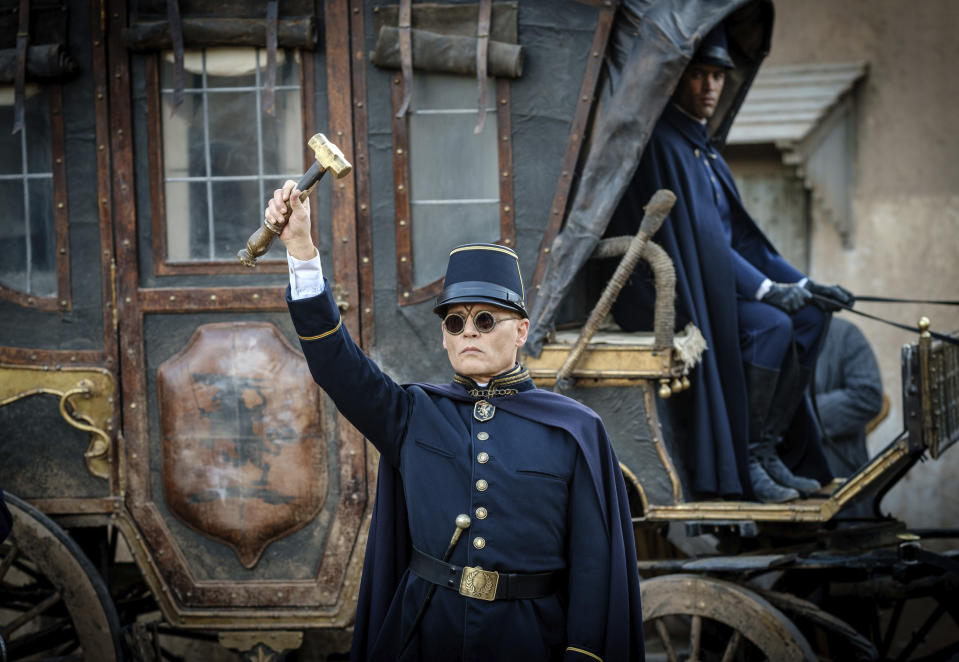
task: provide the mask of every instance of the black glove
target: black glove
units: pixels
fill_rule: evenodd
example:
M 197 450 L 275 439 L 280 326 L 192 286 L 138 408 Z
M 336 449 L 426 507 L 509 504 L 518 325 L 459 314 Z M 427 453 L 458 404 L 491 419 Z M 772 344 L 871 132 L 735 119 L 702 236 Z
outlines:
M 840 285 L 825 285 L 819 284 L 811 280 L 807 280 L 804 287 L 815 296 L 814 303 L 826 312 L 834 312 L 844 308 L 852 308 L 855 302 L 855 296 Z
M 797 284 L 789 284 L 773 283 L 770 290 L 762 297 L 762 301 L 777 307 L 789 314 L 793 314 L 797 312 L 812 300 L 812 295 L 805 289 Z

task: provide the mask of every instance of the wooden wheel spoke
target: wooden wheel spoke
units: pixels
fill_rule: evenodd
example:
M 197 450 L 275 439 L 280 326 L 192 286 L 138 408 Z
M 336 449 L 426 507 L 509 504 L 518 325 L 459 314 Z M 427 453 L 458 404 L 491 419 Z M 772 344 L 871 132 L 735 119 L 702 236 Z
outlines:
M 667 656 L 668 662 L 677 662 L 677 657 L 673 649 L 667 628 L 665 624 L 661 618 L 657 618 L 654 622 L 656 630 L 663 645 Z
M 9 636 L 30 621 L 36 618 L 61 601 L 61 595 L 55 592 L 38 604 L 12 621 L 0 631 L 5 638 L 9 638 Z
M 691 616 L 690 637 L 690 650 L 688 662 L 699 662 L 700 658 L 702 634 L 702 618 L 699 614 Z
M 733 630 L 733 633 L 725 649 L 721 662 L 732 662 L 734 656 L 740 645 L 742 637 L 741 633 L 737 630 Z
M 1 582 L 19 553 L 19 548 L 14 544 L 10 546 L 9 552 L 0 560 L 0 582 Z

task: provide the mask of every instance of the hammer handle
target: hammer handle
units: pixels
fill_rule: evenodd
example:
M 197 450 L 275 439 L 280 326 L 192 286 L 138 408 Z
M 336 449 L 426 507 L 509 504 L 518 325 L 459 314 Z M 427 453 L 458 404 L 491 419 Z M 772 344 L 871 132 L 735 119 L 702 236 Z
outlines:
M 245 248 L 240 250 L 237 255 L 239 261 L 248 267 L 255 267 L 258 259 L 268 251 L 273 241 L 282 231 L 292 214 L 292 206 L 288 203 L 281 223 L 275 224 L 265 220 L 259 229 L 249 237 Z M 327 170 L 315 160 L 297 183 L 295 188 L 301 192 L 299 197 L 302 203 L 307 199 L 315 186 Z

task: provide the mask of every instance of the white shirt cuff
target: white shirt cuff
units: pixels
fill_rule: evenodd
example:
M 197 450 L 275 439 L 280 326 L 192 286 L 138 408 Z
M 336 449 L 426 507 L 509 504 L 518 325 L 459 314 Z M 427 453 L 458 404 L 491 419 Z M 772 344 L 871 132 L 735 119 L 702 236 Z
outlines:
M 761 284 L 757 291 L 755 295 L 755 300 L 760 301 L 767 294 L 772 287 L 773 283 L 770 279 L 766 278 Z
M 325 289 L 320 258 L 318 252 L 313 258 L 305 261 L 297 259 L 287 253 L 291 294 L 291 300 L 297 300 L 316 296 L 322 293 Z

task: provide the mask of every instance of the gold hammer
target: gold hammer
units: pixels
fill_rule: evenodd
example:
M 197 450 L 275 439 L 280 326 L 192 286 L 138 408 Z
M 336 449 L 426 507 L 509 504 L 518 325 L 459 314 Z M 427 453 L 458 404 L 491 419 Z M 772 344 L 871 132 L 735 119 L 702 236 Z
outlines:
M 317 133 L 309 139 L 308 144 L 315 154 L 315 160 L 296 185 L 296 189 L 301 191 L 300 200 L 305 201 L 319 181 L 329 169 L 336 178 L 342 178 L 351 172 L 352 166 L 346 159 L 341 150 L 322 133 Z M 257 259 L 268 251 L 273 241 L 282 231 L 292 212 L 292 207 L 288 204 L 282 223 L 273 224 L 269 219 L 264 219 L 263 225 L 250 236 L 244 249 L 240 250 L 237 255 L 239 261 L 248 267 L 256 267 Z

